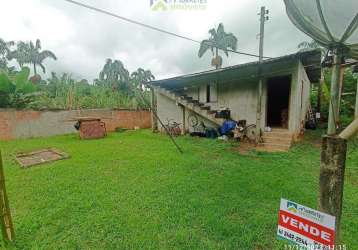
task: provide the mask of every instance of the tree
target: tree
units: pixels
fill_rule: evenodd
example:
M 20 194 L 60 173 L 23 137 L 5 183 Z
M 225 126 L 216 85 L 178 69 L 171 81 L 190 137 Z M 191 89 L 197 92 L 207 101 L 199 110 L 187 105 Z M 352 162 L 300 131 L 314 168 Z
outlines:
M 309 42 L 308 41 L 304 41 L 298 44 L 298 49 L 299 47 L 300 51 L 306 51 L 314 49 L 318 49 L 323 50 L 323 46 L 322 48 L 315 40 L 313 40 Z
M 2 39 L 0 37 L 0 69 L 7 69 L 7 61 L 10 51 L 10 47 L 14 45 L 14 42 L 12 41 L 6 42 Z
M 129 71 L 125 68 L 123 63 L 119 60 L 116 60 L 112 61 L 112 59 L 107 59 L 105 64 L 102 70 L 99 75 L 99 80 L 104 82 L 107 86 L 107 87 L 111 87 L 113 91 L 118 90 L 129 91 L 128 87 L 129 81 Z
M 228 49 L 231 49 L 235 51 L 237 50 L 237 40 L 236 36 L 231 33 L 226 33 L 224 29 L 224 24 L 220 23 L 216 31 L 215 28 L 209 30 L 210 37 L 209 38 L 202 41 L 198 52 L 198 57 L 200 58 L 210 49 L 215 56 L 212 60 L 212 66 L 216 66 L 216 69 L 220 68 L 222 64 L 222 59 L 219 55 L 219 49 L 223 50 L 226 56 L 228 56 Z
M 16 73 L 15 75 L 9 76 L 6 72 L 0 73 L 0 107 L 6 107 L 23 108 L 33 101 L 35 97 L 39 94 L 36 90 L 37 90 L 36 86 L 30 83 L 28 79 L 30 71 L 28 67 L 24 67 L 21 71 Z
M 40 66 L 44 74 L 46 71 L 45 67 L 43 64 L 44 60 L 48 58 L 52 58 L 53 60 L 57 60 L 57 58 L 54 53 L 49 50 L 45 50 L 41 51 L 41 43 L 39 39 L 37 39 L 35 43 L 35 45 L 32 41 L 28 42 L 25 42 L 21 41 L 17 43 L 17 49 L 9 54 L 10 59 L 16 59 L 16 60 L 22 68 L 24 64 L 29 64 L 33 65 L 34 74 L 36 77 L 37 73 L 37 66 Z
M 133 82 L 135 87 L 141 90 L 142 90 L 145 88 L 144 83 L 151 81 L 155 79 L 154 75 L 152 74 L 150 70 L 145 70 L 141 68 L 139 68 L 131 74 L 131 78 Z

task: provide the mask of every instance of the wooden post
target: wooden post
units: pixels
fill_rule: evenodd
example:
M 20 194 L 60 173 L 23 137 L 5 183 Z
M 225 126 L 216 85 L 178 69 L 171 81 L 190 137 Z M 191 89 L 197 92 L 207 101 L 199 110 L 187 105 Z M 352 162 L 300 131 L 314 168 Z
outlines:
M 339 101 L 339 82 L 340 76 L 341 54 L 341 48 L 340 50 L 339 48 L 334 50 L 334 57 L 332 71 L 332 75 L 330 93 L 329 113 L 327 134 L 330 135 L 335 135 L 336 133 L 336 129 L 339 113 L 338 111 L 339 107 L 338 103 Z
M 324 71 L 322 67 L 321 70 L 321 74 L 319 83 L 318 87 L 317 102 L 316 112 L 321 114 L 321 110 L 322 94 L 322 90 L 324 82 Z
M 358 132 L 358 117 L 356 117 L 354 121 L 339 134 L 338 136 L 343 139 L 347 140 L 355 136 Z
M 340 224 L 342 211 L 343 193 L 344 181 L 345 165 L 347 146 L 347 140 L 338 137 L 328 136 L 324 136 L 322 142 L 321 163 L 320 167 L 319 190 L 319 202 L 318 206 L 320 211 L 330 214 L 336 217 L 336 223 L 335 227 L 336 231 L 336 243 L 339 242 L 340 228 Z
M 341 97 L 343 90 L 344 77 L 344 73 L 345 69 L 343 65 L 341 65 L 340 68 L 339 86 L 338 105 L 338 114 L 340 113 L 341 101 Z M 338 117 L 337 121 L 339 122 L 340 120 L 339 114 Z
M 3 166 L 1 154 L 1 150 L 0 152 L 0 205 L 1 221 L 1 225 L 2 235 L 5 243 L 9 243 L 8 242 L 13 240 L 15 236 L 11 216 L 9 205 L 9 203 L 6 191 L 5 183 Z
M 157 99 L 155 95 L 155 92 L 153 88 L 150 88 L 151 92 L 151 111 L 152 127 L 152 132 L 158 132 L 158 123 L 157 118 L 154 113 L 158 112 L 157 111 Z

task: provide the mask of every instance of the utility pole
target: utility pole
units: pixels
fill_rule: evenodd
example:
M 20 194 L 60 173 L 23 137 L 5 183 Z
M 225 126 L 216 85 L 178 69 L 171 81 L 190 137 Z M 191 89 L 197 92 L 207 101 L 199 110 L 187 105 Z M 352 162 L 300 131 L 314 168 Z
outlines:
M 262 6 L 259 14 L 260 16 L 260 32 L 259 36 L 260 40 L 259 45 L 259 62 L 258 75 L 259 79 L 258 88 L 257 96 L 258 94 L 256 121 L 256 142 L 257 144 L 260 140 L 261 134 L 261 124 L 262 110 L 261 109 L 262 103 L 263 81 L 262 76 L 262 68 L 263 56 L 264 36 L 264 30 L 265 22 L 269 19 L 267 15 L 269 11 L 265 9 L 265 6 Z

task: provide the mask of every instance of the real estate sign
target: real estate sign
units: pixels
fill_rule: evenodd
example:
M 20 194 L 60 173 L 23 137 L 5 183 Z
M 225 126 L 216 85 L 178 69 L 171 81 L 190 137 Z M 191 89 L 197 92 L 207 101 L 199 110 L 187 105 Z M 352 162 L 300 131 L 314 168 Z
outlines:
M 335 237 L 335 217 L 285 199 L 281 199 L 278 223 L 277 237 L 288 240 L 291 242 L 309 249 L 325 249 L 329 246 L 333 246 Z

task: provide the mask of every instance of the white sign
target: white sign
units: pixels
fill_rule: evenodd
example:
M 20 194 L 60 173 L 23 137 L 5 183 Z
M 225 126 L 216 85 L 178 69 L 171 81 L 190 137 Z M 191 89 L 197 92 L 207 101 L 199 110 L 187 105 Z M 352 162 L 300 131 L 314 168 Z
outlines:
M 277 237 L 288 240 L 300 246 L 306 247 L 310 249 L 328 249 L 329 246 L 333 247 L 335 240 L 335 217 L 307 207 L 285 199 L 281 199 L 278 223 Z

